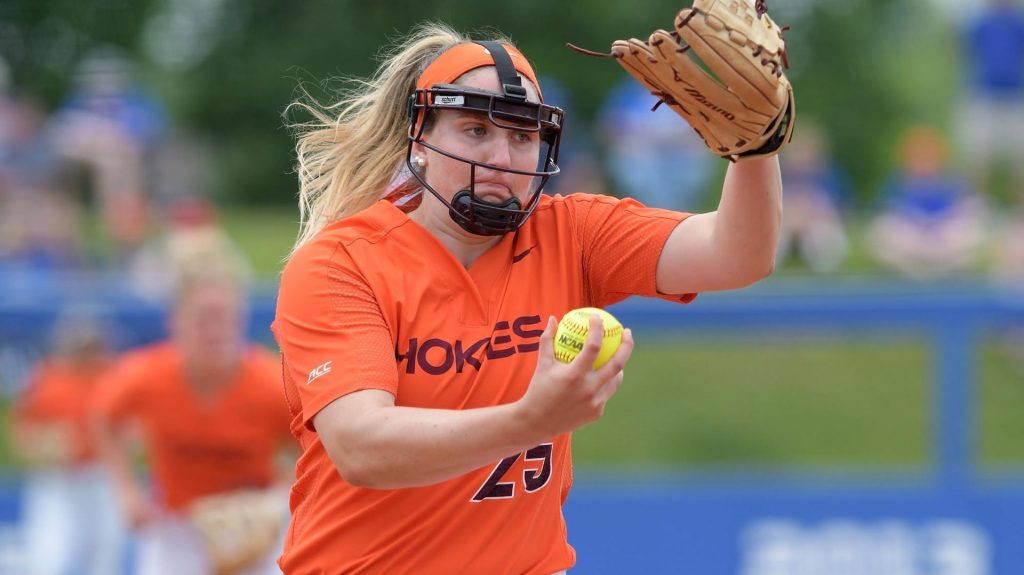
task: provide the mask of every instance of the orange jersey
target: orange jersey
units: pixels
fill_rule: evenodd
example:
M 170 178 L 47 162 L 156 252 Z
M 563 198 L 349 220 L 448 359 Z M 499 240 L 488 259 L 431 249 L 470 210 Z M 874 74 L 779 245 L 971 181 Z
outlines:
M 603 307 L 635 294 L 656 296 L 656 265 L 666 238 L 686 215 L 643 207 L 634 201 L 587 195 L 546 197 L 519 232 L 508 234 L 467 269 L 428 231 L 386 200 L 327 228 L 296 252 L 283 273 L 274 330 L 283 353 L 286 397 L 293 415 L 292 430 L 303 447 L 291 500 L 293 515 L 281 565 L 286 573 L 307 574 L 417 573 L 422 575 L 479 574 L 549 575 L 575 564 L 561 510 L 572 480 L 569 434 L 559 436 L 528 451 L 432 486 L 393 490 L 375 490 L 351 486 L 340 476 L 311 425 L 312 417 L 335 399 L 361 389 L 383 389 L 395 395 L 397 405 L 460 410 L 518 401 L 531 380 L 546 319 L 583 306 Z M 688 296 L 665 296 L 678 301 Z
M 37 368 L 24 395 L 15 408 L 15 417 L 21 421 L 42 424 L 58 424 L 66 426 L 71 433 L 73 460 L 79 463 L 93 460 L 98 453 L 89 425 L 89 405 L 97 391 L 101 376 L 108 364 L 104 362 L 94 366 L 79 366 L 59 360 L 42 362 Z
M 244 352 L 234 380 L 209 397 L 199 395 L 187 384 L 182 353 L 172 343 L 162 343 L 128 353 L 111 371 L 96 404 L 100 415 L 114 421 L 134 420 L 141 423 L 152 473 L 161 504 L 172 510 L 181 510 L 197 498 L 234 489 L 268 487 L 274 480 L 274 459 L 278 449 L 288 438 L 289 417 L 282 398 L 279 363 L 275 355 L 254 346 Z

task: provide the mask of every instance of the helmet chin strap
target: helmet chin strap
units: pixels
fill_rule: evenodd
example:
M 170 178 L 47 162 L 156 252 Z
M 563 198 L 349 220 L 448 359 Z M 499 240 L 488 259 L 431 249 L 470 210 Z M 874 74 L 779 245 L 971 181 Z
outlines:
M 500 203 L 493 203 L 475 197 L 471 188 L 460 190 L 452 199 L 449 211 L 450 215 L 454 221 L 467 231 L 476 235 L 487 236 L 498 236 L 517 229 L 521 223 L 517 213 L 521 213 L 522 207 L 521 201 L 515 197 L 511 197 Z

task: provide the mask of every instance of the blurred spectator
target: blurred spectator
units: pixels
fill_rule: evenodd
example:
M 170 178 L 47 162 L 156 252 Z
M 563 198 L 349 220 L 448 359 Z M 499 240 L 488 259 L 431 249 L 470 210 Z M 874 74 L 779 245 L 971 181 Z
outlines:
M 1024 286 L 1024 210 L 1018 208 L 1013 212 L 1009 213 L 1002 225 L 1002 231 L 994 248 L 993 271 L 995 277 L 1019 288 Z
M 870 245 L 876 258 L 884 264 L 911 277 L 928 278 L 969 269 L 978 262 L 987 237 L 988 215 L 984 199 L 959 174 L 949 170 L 946 138 L 932 127 L 919 126 L 908 131 L 901 140 L 899 166 L 890 177 L 880 193 L 881 210 L 870 226 Z
M 608 194 L 603 172 L 595 156 L 594 143 L 587 122 L 581 117 L 567 117 L 561 138 L 558 162 L 560 173 L 549 181 L 545 189 L 545 193 L 566 195 L 573 193 Z M 570 91 L 559 81 L 551 77 L 543 77 L 538 80 L 542 86 L 545 103 L 559 107 L 564 111 L 578 109 L 573 103 Z
M 38 102 L 26 97 L 15 97 L 5 94 L 0 96 L 0 264 L 36 271 L 65 269 L 79 266 L 82 248 L 78 205 L 63 192 L 55 160 L 44 135 L 45 114 Z
M 45 112 L 39 103 L 30 97 L 0 93 L 0 180 L 4 188 L 27 184 L 54 170 L 54 158 L 43 136 L 43 126 L 46 118 Z
M 609 95 L 600 112 L 599 123 L 602 141 L 606 148 L 607 162 L 615 193 L 618 197 L 632 197 L 649 206 L 676 210 L 697 211 L 704 208 L 716 157 L 709 153 L 703 142 L 684 120 L 664 104 L 651 112 L 658 100 L 631 77 L 624 77 Z
M 817 125 L 808 120 L 803 122 L 786 151 L 781 157 L 784 193 L 783 198 L 784 206 L 778 258 L 779 264 L 791 257 L 803 263 L 817 273 L 834 272 L 848 255 L 849 243 L 841 215 L 842 202 L 849 199 L 850 185 L 846 174 L 832 158 L 827 134 Z
M 1012 174 L 1011 191 L 1017 204 L 1024 201 L 1024 95 L 1024 8 L 1015 0 L 986 0 L 986 6 L 966 31 L 964 54 L 968 86 L 968 93 L 959 107 L 963 150 L 969 172 L 979 190 L 987 193 L 992 191 L 994 170 L 1001 161 Z
M 148 178 L 147 187 L 156 204 L 155 208 L 162 212 L 181 203 L 190 201 L 195 198 L 204 199 L 211 196 L 216 176 L 212 158 L 216 156 L 210 145 L 197 134 L 173 127 L 168 133 L 154 154 L 147 174 Z M 159 213 L 159 219 L 166 217 L 167 213 Z
M 0 203 L 0 262 L 33 272 L 71 270 L 79 268 L 82 264 L 84 247 L 80 220 L 80 206 L 57 185 L 51 181 L 39 181 L 28 187 L 20 187 Z
M 147 162 L 164 136 L 166 123 L 164 111 L 158 102 L 141 88 L 135 75 L 134 64 L 126 55 L 113 48 L 99 48 L 89 53 L 77 68 L 72 92 L 56 111 L 53 123 L 55 146 L 63 158 L 77 163 L 85 168 L 99 209 L 100 220 L 118 255 L 131 251 L 144 240 L 150 221 L 150 199 L 146 185 Z
M 40 364 L 14 407 L 11 434 L 13 450 L 27 466 L 23 496 L 23 522 L 30 572 L 34 575 L 106 575 L 122 573 L 126 534 L 116 507 L 116 500 L 89 429 L 89 406 L 110 360 L 104 332 L 95 319 L 86 314 L 73 312 L 56 325 L 56 353 Z
M 213 495 L 256 493 L 280 510 L 280 528 L 287 521 L 286 492 L 275 488 L 288 485 L 275 459 L 279 449 L 293 446 L 289 428 L 290 420 L 280 389 L 280 364 L 275 355 L 244 341 L 245 293 L 240 263 L 211 234 L 212 242 L 195 235 L 172 251 L 166 265 L 174 270 L 174 304 L 169 323 L 170 339 L 126 354 L 111 370 L 98 403 L 98 426 L 101 450 L 113 475 L 122 511 L 139 536 L 137 573 L 144 575 L 214 575 L 212 561 L 189 514 Z M 135 425 L 141 429 L 141 447 L 149 459 L 153 490 L 147 491 L 133 473 L 130 442 Z M 281 549 L 277 546 L 258 558 L 259 562 L 235 573 L 248 575 L 279 572 L 274 562 Z M 226 537 L 244 538 L 246 533 L 227 533 Z

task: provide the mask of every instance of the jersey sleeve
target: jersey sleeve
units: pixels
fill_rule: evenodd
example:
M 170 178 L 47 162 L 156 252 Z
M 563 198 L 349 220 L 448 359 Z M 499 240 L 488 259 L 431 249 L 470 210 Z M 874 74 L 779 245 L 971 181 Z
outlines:
M 130 354 L 117 362 L 101 376 L 90 405 L 92 412 L 109 421 L 122 421 L 140 415 L 145 406 L 147 394 L 144 385 L 149 381 L 147 377 L 148 369 L 140 355 Z
M 635 200 L 577 194 L 570 203 L 575 223 L 576 239 L 583 248 L 583 272 L 586 283 L 586 295 L 592 306 L 605 307 L 633 295 L 662 298 L 670 301 L 687 303 L 693 300 L 696 294 L 673 295 L 659 293 L 656 286 L 657 265 L 665 243 L 678 224 L 691 214 L 646 207 Z
M 331 402 L 352 392 L 369 389 L 378 389 L 397 395 L 398 375 L 391 332 L 382 313 L 380 305 L 367 281 L 359 274 L 347 253 L 339 246 L 325 249 L 322 245 L 312 244 L 301 249 L 287 265 L 282 277 L 273 330 L 281 351 L 286 396 L 292 413 L 301 416 L 302 423 L 312 430 L 312 418 Z

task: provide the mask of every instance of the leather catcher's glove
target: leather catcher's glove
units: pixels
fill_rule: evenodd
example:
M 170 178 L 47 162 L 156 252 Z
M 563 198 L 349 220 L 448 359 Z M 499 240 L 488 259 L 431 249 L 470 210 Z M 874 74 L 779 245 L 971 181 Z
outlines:
M 766 13 L 765 0 L 694 0 L 693 7 L 681 10 L 675 18 L 675 31 L 656 30 L 646 42 L 635 38 L 614 41 L 610 54 L 654 95 L 686 119 L 715 154 L 733 161 L 743 158 L 776 154 L 791 138 L 795 117 L 795 108 L 792 88 L 783 71 L 788 62 L 783 32 Z M 706 71 L 692 59 L 692 55 L 698 56 Z M 575 50 L 594 55 L 602 55 L 579 49 L 570 45 Z
M 273 491 L 244 490 L 208 496 L 193 503 L 187 516 L 199 535 L 214 573 L 218 575 L 229 575 L 251 567 L 266 559 L 278 542 L 284 520 L 282 507 Z

